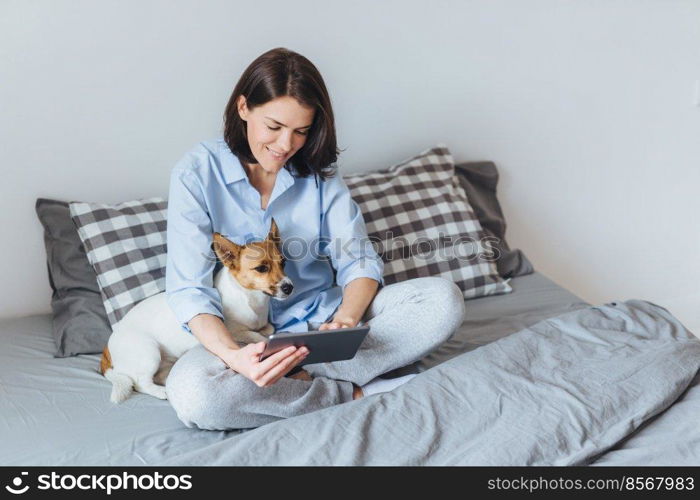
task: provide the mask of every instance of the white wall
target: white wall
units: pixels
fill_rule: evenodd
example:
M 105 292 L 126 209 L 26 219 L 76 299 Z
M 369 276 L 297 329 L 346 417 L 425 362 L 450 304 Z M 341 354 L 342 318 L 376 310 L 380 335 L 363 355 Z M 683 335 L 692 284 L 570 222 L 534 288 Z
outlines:
M 110 202 L 166 194 L 170 167 L 197 142 L 220 134 L 223 109 L 240 72 L 260 53 L 281 45 L 306 55 L 320 69 L 332 94 L 342 155 L 340 165 L 345 172 L 382 168 L 442 141 L 448 144 L 457 160 L 495 160 L 502 173 L 500 196 L 509 222 L 508 240 L 525 250 L 536 268 L 593 303 L 639 297 L 668 307 L 691 327 L 700 326 L 700 110 L 696 87 L 700 74 L 700 2 L 663 0 L 511 1 L 298 1 L 236 2 L 226 1 L 0 0 L 0 144 L 5 182 L 0 183 L 2 242 L 0 316 L 48 312 L 50 299 L 41 229 L 33 209 L 35 197 Z

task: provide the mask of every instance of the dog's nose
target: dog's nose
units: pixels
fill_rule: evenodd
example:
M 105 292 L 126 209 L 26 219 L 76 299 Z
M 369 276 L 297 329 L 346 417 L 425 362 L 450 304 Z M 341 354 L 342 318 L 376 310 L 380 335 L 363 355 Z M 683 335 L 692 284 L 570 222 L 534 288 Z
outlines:
M 282 292 L 286 294 L 286 295 L 290 295 L 293 289 L 293 285 L 291 283 L 287 282 L 286 282 L 282 284 L 281 287 Z

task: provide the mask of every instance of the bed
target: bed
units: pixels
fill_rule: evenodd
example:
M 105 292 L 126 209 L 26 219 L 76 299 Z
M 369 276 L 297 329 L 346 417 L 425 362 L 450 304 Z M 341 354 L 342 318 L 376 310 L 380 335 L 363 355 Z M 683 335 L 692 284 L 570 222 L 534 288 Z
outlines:
M 538 272 L 511 279 L 512 293 L 466 300 L 466 319 L 454 336 L 437 350 L 407 369 L 419 374 L 399 389 L 249 430 L 219 432 L 184 428 L 167 402 L 138 393 L 121 405 L 109 403 L 110 383 L 98 373 L 99 356 L 90 354 L 55 359 L 50 314 L 0 320 L 0 426 L 2 433 L 0 464 L 7 465 L 592 465 L 700 465 L 700 376 L 700 342 L 664 309 L 640 300 L 593 307 Z M 583 355 L 586 364 L 576 365 Z

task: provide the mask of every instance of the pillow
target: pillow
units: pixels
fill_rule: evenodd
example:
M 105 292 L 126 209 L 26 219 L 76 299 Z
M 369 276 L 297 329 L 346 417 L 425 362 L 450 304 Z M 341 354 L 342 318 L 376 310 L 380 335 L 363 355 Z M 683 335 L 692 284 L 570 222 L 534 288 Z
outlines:
M 53 315 L 52 331 L 56 347 L 55 357 L 65 357 L 81 354 L 99 353 L 103 350 L 111 333 L 111 329 L 107 319 L 95 273 L 88 260 L 74 224 L 71 219 L 68 203 L 62 201 L 38 198 L 35 207 L 37 215 L 44 229 L 44 240 L 46 252 L 49 281 L 52 291 L 51 304 Z
M 534 268 L 523 252 L 517 249 L 510 249 L 505 237 L 506 224 L 504 215 L 496 195 L 496 189 L 499 177 L 495 164 L 491 162 L 469 162 L 456 164 L 456 174 L 483 229 L 486 234 L 495 237 L 498 241 L 493 245 L 498 249 L 499 255 L 496 262 L 499 273 L 502 277 L 508 278 L 534 273 Z
M 87 254 L 87 258 L 95 271 L 108 321 L 113 326 L 138 302 L 165 289 L 166 243 L 166 226 L 167 204 L 161 197 L 110 205 L 93 203 L 73 202 L 69 204 L 71 216 Z
M 389 284 L 417 277 L 440 276 L 451 280 L 457 284 L 466 298 L 507 293 L 513 289 L 500 277 L 490 247 L 490 243 L 456 176 L 453 158 L 445 144 L 439 144 L 409 159 L 384 170 L 344 177 L 351 194 L 362 210 L 370 239 L 379 245 L 378 251 L 385 264 L 384 275 L 385 283 Z

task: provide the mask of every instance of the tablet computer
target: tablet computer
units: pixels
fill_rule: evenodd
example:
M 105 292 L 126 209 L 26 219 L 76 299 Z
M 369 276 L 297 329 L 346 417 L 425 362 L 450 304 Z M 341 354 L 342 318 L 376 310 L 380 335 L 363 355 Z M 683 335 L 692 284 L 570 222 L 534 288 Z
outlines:
M 267 345 L 260 358 L 262 360 L 272 354 L 292 345 L 296 347 L 306 346 L 309 350 L 309 354 L 296 366 L 318 363 L 345 360 L 353 358 L 370 329 L 367 325 L 358 327 L 301 332 L 281 332 L 270 335 Z

